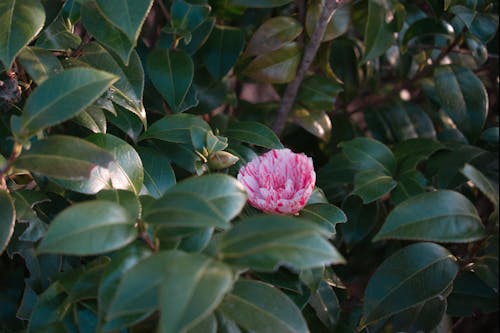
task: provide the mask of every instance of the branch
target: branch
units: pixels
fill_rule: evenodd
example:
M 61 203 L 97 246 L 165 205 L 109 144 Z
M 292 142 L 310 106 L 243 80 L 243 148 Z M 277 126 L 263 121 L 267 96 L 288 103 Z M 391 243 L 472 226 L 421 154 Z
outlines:
M 324 36 L 327 26 L 337 8 L 347 2 L 349 0 L 325 0 L 325 4 L 323 8 L 316 28 L 305 48 L 303 57 L 296 75 L 295 77 L 287 86 L 279 107 L 277 116 L 273 124 L 273 129 L 278 136 L 281 136 L 283 131 L 289 114 L 292 108 L 300 86 L 306 73 L 313 61 Z

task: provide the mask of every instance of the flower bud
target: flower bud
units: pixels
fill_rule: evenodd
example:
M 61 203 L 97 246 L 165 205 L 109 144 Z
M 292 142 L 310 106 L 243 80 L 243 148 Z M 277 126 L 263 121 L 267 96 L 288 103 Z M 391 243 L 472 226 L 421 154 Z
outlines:
M 208 158 L 208 165 L 211 170 L 218 170 L 222 169 L 227 168 L 235 164 L 239 159 L 238 157 L 228 152 L 224 151 L 218 151 L 216 152 L 211 154 Z

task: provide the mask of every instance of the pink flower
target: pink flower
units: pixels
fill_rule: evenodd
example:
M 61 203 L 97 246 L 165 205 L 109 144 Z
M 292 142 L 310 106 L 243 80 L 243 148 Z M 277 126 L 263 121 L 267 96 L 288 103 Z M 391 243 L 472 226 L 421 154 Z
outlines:
M 282 214 L 296 214 L 305 206 L 314 189 L 316 177 L 313 165 L 312 159 L 303 154 L 297 154 L 288 149 L 275 149 L 255 158 L 239 171 L 237 178 L 245 187 L 248 194 L 249 202 L 251 205 L 267 213 Z

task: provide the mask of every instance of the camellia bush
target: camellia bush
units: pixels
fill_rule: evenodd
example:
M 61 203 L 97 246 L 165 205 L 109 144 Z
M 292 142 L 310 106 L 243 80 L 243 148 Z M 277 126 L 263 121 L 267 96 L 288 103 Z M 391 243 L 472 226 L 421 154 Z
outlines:
M 214 333 L 267 332 L 279 333 L 366 332 L 498 332 L 498 70 L 498 0 L 364 0 L 0 0 L 0 331 L 37 333 L 110 332 Z

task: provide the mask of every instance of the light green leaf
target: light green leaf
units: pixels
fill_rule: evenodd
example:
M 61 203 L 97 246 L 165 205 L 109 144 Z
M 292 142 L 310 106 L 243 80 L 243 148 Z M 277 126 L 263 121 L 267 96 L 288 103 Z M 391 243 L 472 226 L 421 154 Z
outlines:
M 309 110 L 302 108 L 295 108 L 292 113 L 291 116 L 292 121 L 300 126 L 310 133 L 328 143 L 331 137 L 332 125 L 330 118 L 327 113 L 323 111 Z
M 106 133 L 107 127 L 106 117 L 103 110 L 95 106 L 91 106 L 86 109 L 80 113 L 74 118 L 73 117 L 73 122 L 88 129 L 94 133 Z
M 0 60 L 6 69 L 10 69 L 14 60 L 18 54 L 42 29 L 45 21 L 45 12 L 43 7 L 38 0 L 2 0 L 0 3 Z
M 398 184 L 393 178 L 380 171 L 374 170 L 368 170 L 357 173 L 355 176 L 354 189 L 352 193 L 362 198 L 364 204 L 367 204 L 376 200 L 380 198 L 395 188 Z
M 25 70 L 35 82 L 38 86 L 39 85 L 50 76 L 62 71 L 63 68 L 57 57 L 52 54 L 51 52 L 40 48 L 32 47 L 25 47 L 19 55 L 18 60 L 22 65 Z
M 10 118 L 15 135 L 26 139 L 38 131 L 57 124 L 69 119 L 75 116 L 85 108 L 91 104 L 118 78 L 113 75 L 104 72 L 88 68 L 73 68 L 54 75 L 50 77 L 34 90 L 25 103 L 23 113 L 21 117 L 16 117 Z
M 82 43 L 81 39 L 79 35 L 73 33 L 73 26 L 66 20 L 60 14 L 57 19 L 44 29 L 35 43 L 36 47 L 37 47 L 52 51 L 57 51 L 66 52 L 72 49 L 76 49 Z
M 274 271 L 282 264 L 298 270 L 326 265 L 343 263 L 344 259 L 332 245 L 323 237 L 330 235 L 324 229 L 306 220 L 285 216 L 256 215 L 241 221 L 222 236 L 219 245 L 220 256 L 225 262 L 262 271 Z
M 142 25 L 146 18 L 146 16 L 153 4 L 153 0 L 96 0 L 96 3 L 108 21 L 123 32 L 128 38 L 134 46 L 139 35 Z
M 303 29 L 299 21 L 291 17 L 285 16 L 277 16 L 269 19 L 262 24 L 253 34 L 244 53 L 244 56 L 255 56 L 279 49 L 287 43 L 292 41 L 299 36 Z
M 438 242 L 466 243 L 478 240 L 484 238 L 486 234 L 480 218 L 473 204 L 464 196 L 460 193 L 448 190 L 442 190 L 420 194 L 410 198 L 397 206 L 388 216 L 383 226 L 377 235 L 375 236 L 374 241 L 388 239 L 423 240 Z
M 243 73 L 244 74 L 260 82 L 277 84 L 280 83 L 287 83 L 293 80 L 300 62 L 301 54 L 300 48 L 296 42 L 289 42 L 278 49 L 267 53 L 258 55 L 246 68 Z
M 430 299 L 442 294 L 447 290 L 453 281 L 458 271 L 456 260 L 444 247 L 431 243 L 417 243 L 397 251 L 380 265 L 370 279 L 365 291 L 364 299 L 363 316 L 360 326 L 362 328 L 425 302 Z
M 44 140 L 37 141 L 31 145 L 31 149 L 23 151 L 21 155 L 16 160 L 14 166 L 21 169 L 25 169 L 51 177 L 62 179 L 77 179 L 88 178 L 93 168 L 98 166 L 107 167 L 114 159 L 112 155 L 103 149 L 87 141 L 75 137 L 59 135 L 53 135 Z
M 346 32 L 349 27 L 351 19 L 351 9 L 349 3 L 343 5 L 336 9 L 333 15 L 328 23 L 325 33 L 323 37 L 323 41 L 329 41 L 334 39 L 340 36 Z M 322 0 L 314 0 L 308 5 L 307 9 L 306 20 L 306 25 L 305 23 L 307 34 L 311 37 L 318 23 L 319 18 L 321 14 L 321 11 L 324 6 L 326 1 Z
M 283 147 L 279 139 L 276 135 L 271 129 L 264 125 L 258 122 L 248 121 L 240 121 L 236 122 L 232 122 L 228 127 L 224 133 L 230 140 L 236 140 L 247 143 L 271 149 L 282 149 Z
M 2 254 L 8 244 L 13 233 L 16 219 L 16 213 L 13 201 L 10 196 L 9 193 L 3 190 L 0 190 L 0 254 Z
M 255 332 L 305 333 L 309 331 L 305 320 L 299 308 L 284 294 L 278 289 L 272 286 L 258 281 L 244 280 L 240 280 L 235 284 L 231 293 L 226 296 L 218 309 L 226 317 L 235 322 L 246 331 Z
M 137 231 L 135 227 L 136 220 L 130 216 L 126 209 L 114 202 L 95 200 L 73 205 L 61 212 L 56 217 L 51 223 L 48 231 L 38 247 L 37 251 L 40 253 L 58 253 L 70 255 L 93 255 L 107 252 L 118 249 L 132 242 L 137 237 Z

